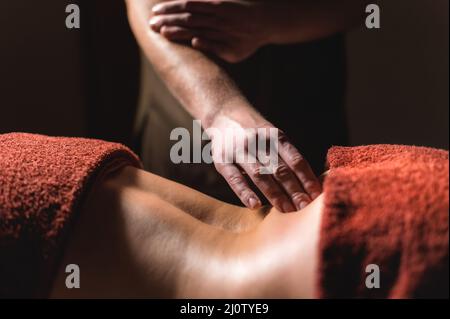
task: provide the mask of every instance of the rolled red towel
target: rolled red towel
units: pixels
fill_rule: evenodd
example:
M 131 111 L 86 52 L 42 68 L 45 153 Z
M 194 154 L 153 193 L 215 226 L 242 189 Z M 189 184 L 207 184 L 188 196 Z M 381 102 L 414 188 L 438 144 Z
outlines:
M 448 151 L 419 147 L 377 145 L 351 148 L 336 147 L 329 150 L 328 159 L 330 173 L 325 182 L 325 208 L 321 231 L 319 280 L 319 296 L 323 298 L 348 297 L 353 298 L 448 298 L 449 284 L 448 252 L 449 232 L 449 162 Z M 366 280 L 375 268 L 365 269 L 370 265 L 378 265 L 380 284 L 379 288 L 366 285 Z
M 0 135 L 0 298 L 25 297 L 45 297 L 49 290 L 53 273 L 61 253 L 61 247 L 64 242 L 64 235 L 89 190 L 105 176 L 113 171 L 128 165 L 140 167 L 140 161 L 129 149 L 119 144 L 79 138 L 58 138 L 22 133 Z

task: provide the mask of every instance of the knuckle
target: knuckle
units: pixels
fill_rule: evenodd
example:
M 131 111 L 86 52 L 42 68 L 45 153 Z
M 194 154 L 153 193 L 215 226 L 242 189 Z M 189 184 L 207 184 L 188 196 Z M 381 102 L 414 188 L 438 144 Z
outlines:
M 250 171 L 250 175 L 254 177 L 254 178 L 261 179 L 263 178 L 262 169 L 260 166 L 256 166 L 258 167 L 253 167 Z
M 301 154 L 297 153 L 298 154 L 293 155 L 291 159 L 292 165 L 297 169 L 301 169 L 303 168 L 305 164 L 305 160 L 303 156 Z
M 230 175 L 232 176 L 228 176 L 228 181 L 230 185 L 230 186 L 234 187 L 239 186 L 242 184 L 242 180 L 241 176 L 237 175 Z
M 318 184 L 314 181 L 309 180 L 309 181 L 304 182 L 303 185 L 305 189 L 306 190 L 311 193 L 318 192 L 320 191 L 320 188 Z
M 305 193 L 297 192 L 293 194 L 292 193 L 291 197 L 293 201 L 297 201 L 300 202 L 309 200 L 308 196 Z
M 268 192 L 272 192 L 274 188 L 273 186 L 273 182 L 270 176 L 271 175 L 258 174 L 260 175 L 252 175 L 251 178 L 254 183 L 264 192 L 264 191 Z
M 183 21 L 187 24 L 193 23 L 195 18 L 194 19 L 194 15 L 190 13 L 185 13 L 183 16 Z
M 279 165 L 279 166 L 275 168 L 274 173 L 275 178 L 280 180 L 284 180 L 288 178 L 290 176 L 290 172 L 289 168 L 285 165 Z

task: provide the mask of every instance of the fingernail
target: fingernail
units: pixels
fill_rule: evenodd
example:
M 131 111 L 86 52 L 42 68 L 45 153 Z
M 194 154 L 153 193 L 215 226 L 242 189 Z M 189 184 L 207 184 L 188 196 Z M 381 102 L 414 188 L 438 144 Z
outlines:
M 294 201 L 295 206 L 297 211 L 301 210 L 302 209 L 301 204 L 301 202 L 299 201 Z
M 309 204 L 308 202 L 304 201 L 303 200 L 300 204 L 300 209 L 302 209 L 306 208 Z
M 152 12 L 155 13 L 160 13 L 161 9 L 163 8 L 162 4 L 158 4 L 156 5 L 152 8 Z
M 249 202 L 249 207 L 252 209 L 256 209 L 260 207 L 261 205 L 260 201 L 253 197 L 251 197 L 248 202 Z
M 155 26 L 157 24 L 159 19 L 156 17 L 152 17 L 149 21 L 149 25 L 151 26 Z

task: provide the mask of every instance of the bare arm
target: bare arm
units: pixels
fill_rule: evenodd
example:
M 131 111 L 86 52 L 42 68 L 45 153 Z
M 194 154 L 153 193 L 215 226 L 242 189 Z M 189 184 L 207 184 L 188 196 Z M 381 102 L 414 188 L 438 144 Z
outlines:
M 186 46 L 170 42 L 149 28 L 148 23 L 151 16 L 151 7 L 162 0 L 127 0 L 129 19 L 133 30 L 141 47 L 173 94 L 182 104 L 194 118 L 201 120 L 206 127 L 210 126 L 215 116 L 219 111 L 232 113 L 237 112 L 251 116 L 257 113 L 240 92 L 226 73 L 212 60 L 204 54 Z
M 260 47 L 272 44 L 285 44 L 307 42 L 328 36 L 348 29 L 362 23 L 365 10 L 362 0 L 297 0 L 293 1 L 267 0 L 171 0 L 156 6 L 152 9 L 156 15 L 152 20 L 152 28 L 166 37 L 174 41 L 191 41 L 193 46 L 197 49 L 210 52 L 229 62 L 239 62 L 250 56 Z
M 152 7 L 161 0 L 127 0 L 129 19 L 133 30 L 142 49 L 172 93 L 195 119 L 200 119 L 205 128 L 213 127 L 224 133 L 229 127 L 250 128 L 271 128 L 274 126 L 263 118 L 249 103 L 223 69 L 205 54 L 190 47 L 171 42 L 157 33 L 151 30 L 148 22 L 152 16 Z M 284 212 L 290 212 L 303 208 L 320 194 L 321 186 L 304 157 L 287 140 L 284 135 L 280 133 L 280 162 L 273 176 L 260 174 L 262 164 L 258 162 L 238 167 L 235 162 L 231 163 L 224 163 L 214 160 L 217 170 L 226 180 L 236 194 L 247 207 L 254 209 L 261 207 L 261 201 L 249 185 L 249 181 L 243 176 L 241 169 L 245 171 L 253 182 L 262 192 L 273 206 Z M 220 157 L 223 150 L 218 147 L 214 147 L 215 159 Z M 219 145 L 218 138 L 211 137 L 214 145 Z

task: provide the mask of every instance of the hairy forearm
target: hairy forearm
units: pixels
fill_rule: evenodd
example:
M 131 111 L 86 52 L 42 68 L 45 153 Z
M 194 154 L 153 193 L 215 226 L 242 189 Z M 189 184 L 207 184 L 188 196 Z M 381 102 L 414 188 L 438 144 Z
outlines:
M 243 109 L 250 115 L 256 113 L 228 75 L 217 63 L 203 53 L 184 45 L 171 42 L 151 30 L 148 25 L 148 21 L 151 15 L 151 7 L 162 0 L 127 0 L 129 18 L 132 28 L 143 51 L 172 93 L 194 118 L 202 120 L 203 124 L 208 127 L 212 124 L 214 117 L 221 113 L 237 113 Z
M 306 42 L 332 35 L 332 34 L 344 31 L 359 24 L 363 21 L 364 9 L 364 2 L 360 0 L 300 0 L 288 1 L 273 1 L 268 19 L 271 27 L 268 33 L 268 42 L 271 44 L 282 44 Z

